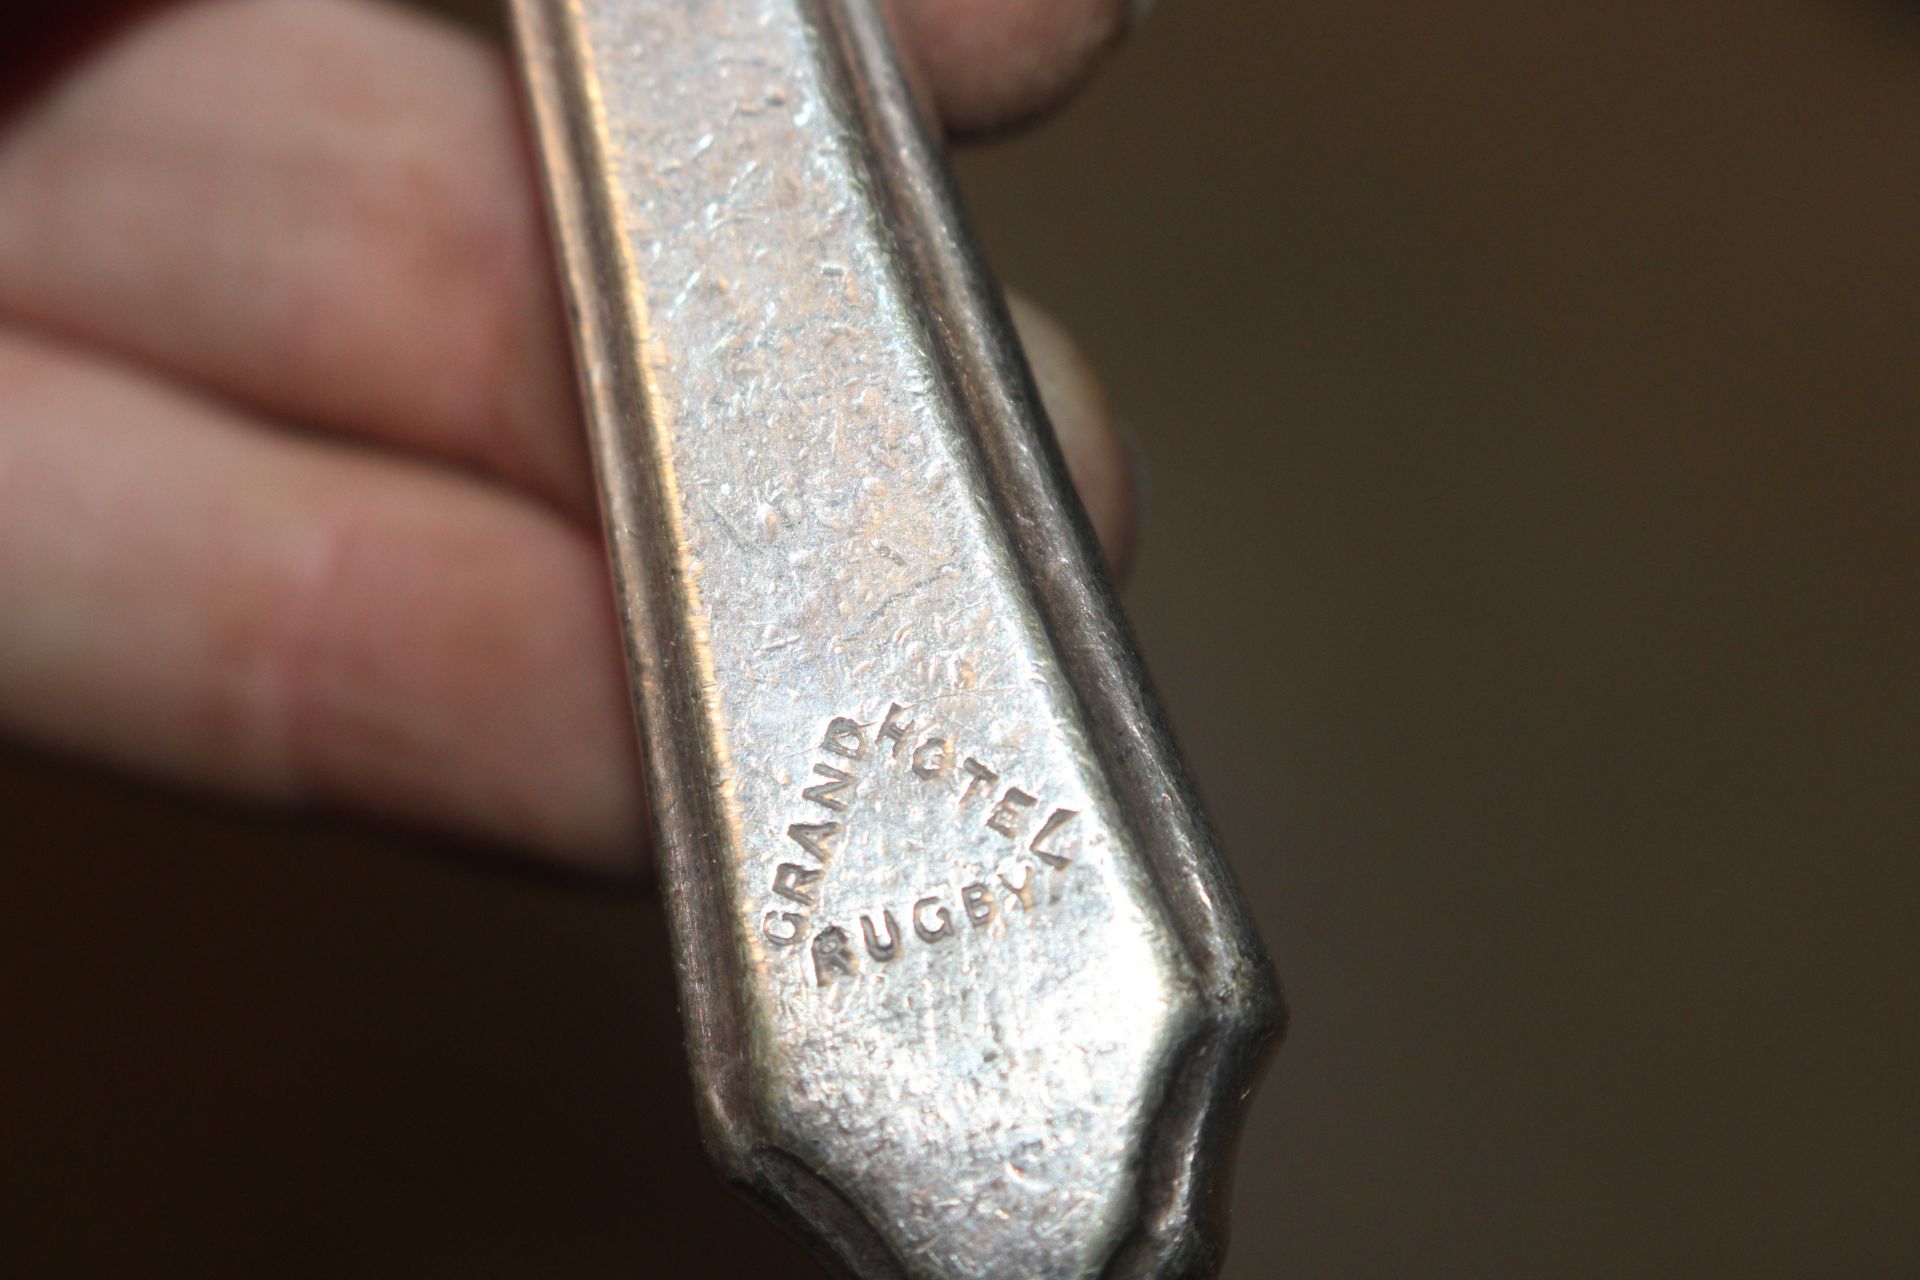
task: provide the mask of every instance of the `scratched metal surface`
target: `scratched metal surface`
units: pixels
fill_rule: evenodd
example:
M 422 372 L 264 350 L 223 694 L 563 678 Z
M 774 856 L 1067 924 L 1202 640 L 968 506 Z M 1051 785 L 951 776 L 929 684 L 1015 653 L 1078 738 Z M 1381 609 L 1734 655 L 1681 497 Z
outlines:
M 1213 1266 L 1205 1162 L 1274 1004 L 1264 961 L 1221 877 L 1126 652 L 1080 528 L 1061 519 L 1059 470 L 1022 385 L 992 353 L 1006 350 L 997 306 L 938 288 L 960 235 L 871 11 L 791 0 L 529 3 L 519 14 L 571 295 L 661 834 L 695 1068 L 711 1142 L 726 1169 L 864 1275 L 1031 1278 L 1184 1272 Z M 1090 681 L 1062 648 L 1095 648 L 1123 674 Z M 1130 764 L 1097 739 L 1122 718 Z M 995 424 L 994 404 L 1024 419 Z

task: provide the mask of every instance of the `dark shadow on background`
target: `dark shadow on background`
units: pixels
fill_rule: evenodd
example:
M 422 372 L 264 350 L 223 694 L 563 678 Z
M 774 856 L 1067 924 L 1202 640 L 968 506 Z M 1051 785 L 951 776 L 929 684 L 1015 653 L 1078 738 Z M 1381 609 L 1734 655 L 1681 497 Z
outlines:
M 1082 333 L 1147 450 L 1154 500 L 1130 604 L 1149 660 L 1286 982 L 1294 1024 L 1242 1141 L 1230 1276 L 1906 1276 L 1920 1273 L 1920 1029 L 1911 1017 L 1920 962 L 1920 679 L 1916 679 L 1920 381 L 1920 52 L 1908 4 L 1637 0 L 1614 6 L 1170 0 L 1088 99 L 1032 140 L 966 158 L 962 174 L 993 260 Z M 804 1255 L 714 1182 L 698 1149 L 659 911 L 653 903 L 453 871 L 401 836 L 228 813 L 16 753 L 0 762 L 0 1275 L 743 1276 L 810 1273 Z

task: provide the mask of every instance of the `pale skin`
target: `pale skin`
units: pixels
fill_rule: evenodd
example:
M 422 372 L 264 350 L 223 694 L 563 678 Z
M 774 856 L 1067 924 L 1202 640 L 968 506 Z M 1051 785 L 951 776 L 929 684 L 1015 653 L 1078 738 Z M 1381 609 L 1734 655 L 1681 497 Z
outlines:
M 250 802 L 348 811 L 444 832 L 562 869 L 631 880 L 647 875 L 644 796 L 565 332 L 515 85 L 502 53 L 459 31 L 371 0 L 202 0 L 143 6 L 28 68 L 0 113 L 0 736 Z M 1126 27 L 1129 0 L 898 0 L 903 54 L 926 102 L 954 133 L 985 133 L 1024 123 L 1071 93 Z M 1070 469 L 1108 558 L 1122 567 L 1134 532 L 1130 470 L 1096 381 L 1064 332 L 1029 303 L 1015 313 Z

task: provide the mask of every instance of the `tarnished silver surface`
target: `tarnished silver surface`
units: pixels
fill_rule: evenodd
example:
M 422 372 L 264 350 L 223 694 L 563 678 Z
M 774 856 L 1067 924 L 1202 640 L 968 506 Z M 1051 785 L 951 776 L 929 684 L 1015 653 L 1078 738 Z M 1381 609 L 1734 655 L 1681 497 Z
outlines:
M 516 0 L 517 15 L 571 302 L 642 726 L 697 1088 L 710 1145 L 727 1173 L 858 1275 L 1025 1280 L 1207 1273 L 1218 1263 L 1218 1151 L 1279 1011 L 1269 966 L 1213 848 L 1138 669 L 1000 306 L 977 263 L 878 19 L 865 0 Z

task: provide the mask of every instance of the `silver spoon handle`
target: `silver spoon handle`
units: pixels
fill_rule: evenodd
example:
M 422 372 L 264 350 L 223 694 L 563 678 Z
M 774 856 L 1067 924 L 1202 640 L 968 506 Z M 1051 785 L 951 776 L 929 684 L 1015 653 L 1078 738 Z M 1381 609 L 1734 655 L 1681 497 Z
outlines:
M 1268 963 L 1218 856 L 1141 674 L 997 295 L 979 263 L 877 13 L 866 0 L 514 0 L 573 320 L 641 726 L 695 1078 L 710 1146 L 725 1171 L 858 1275 L 992 1279 L 1195 1274 L 1216 1265 L 1217 1150 L 1279 1011 Z

